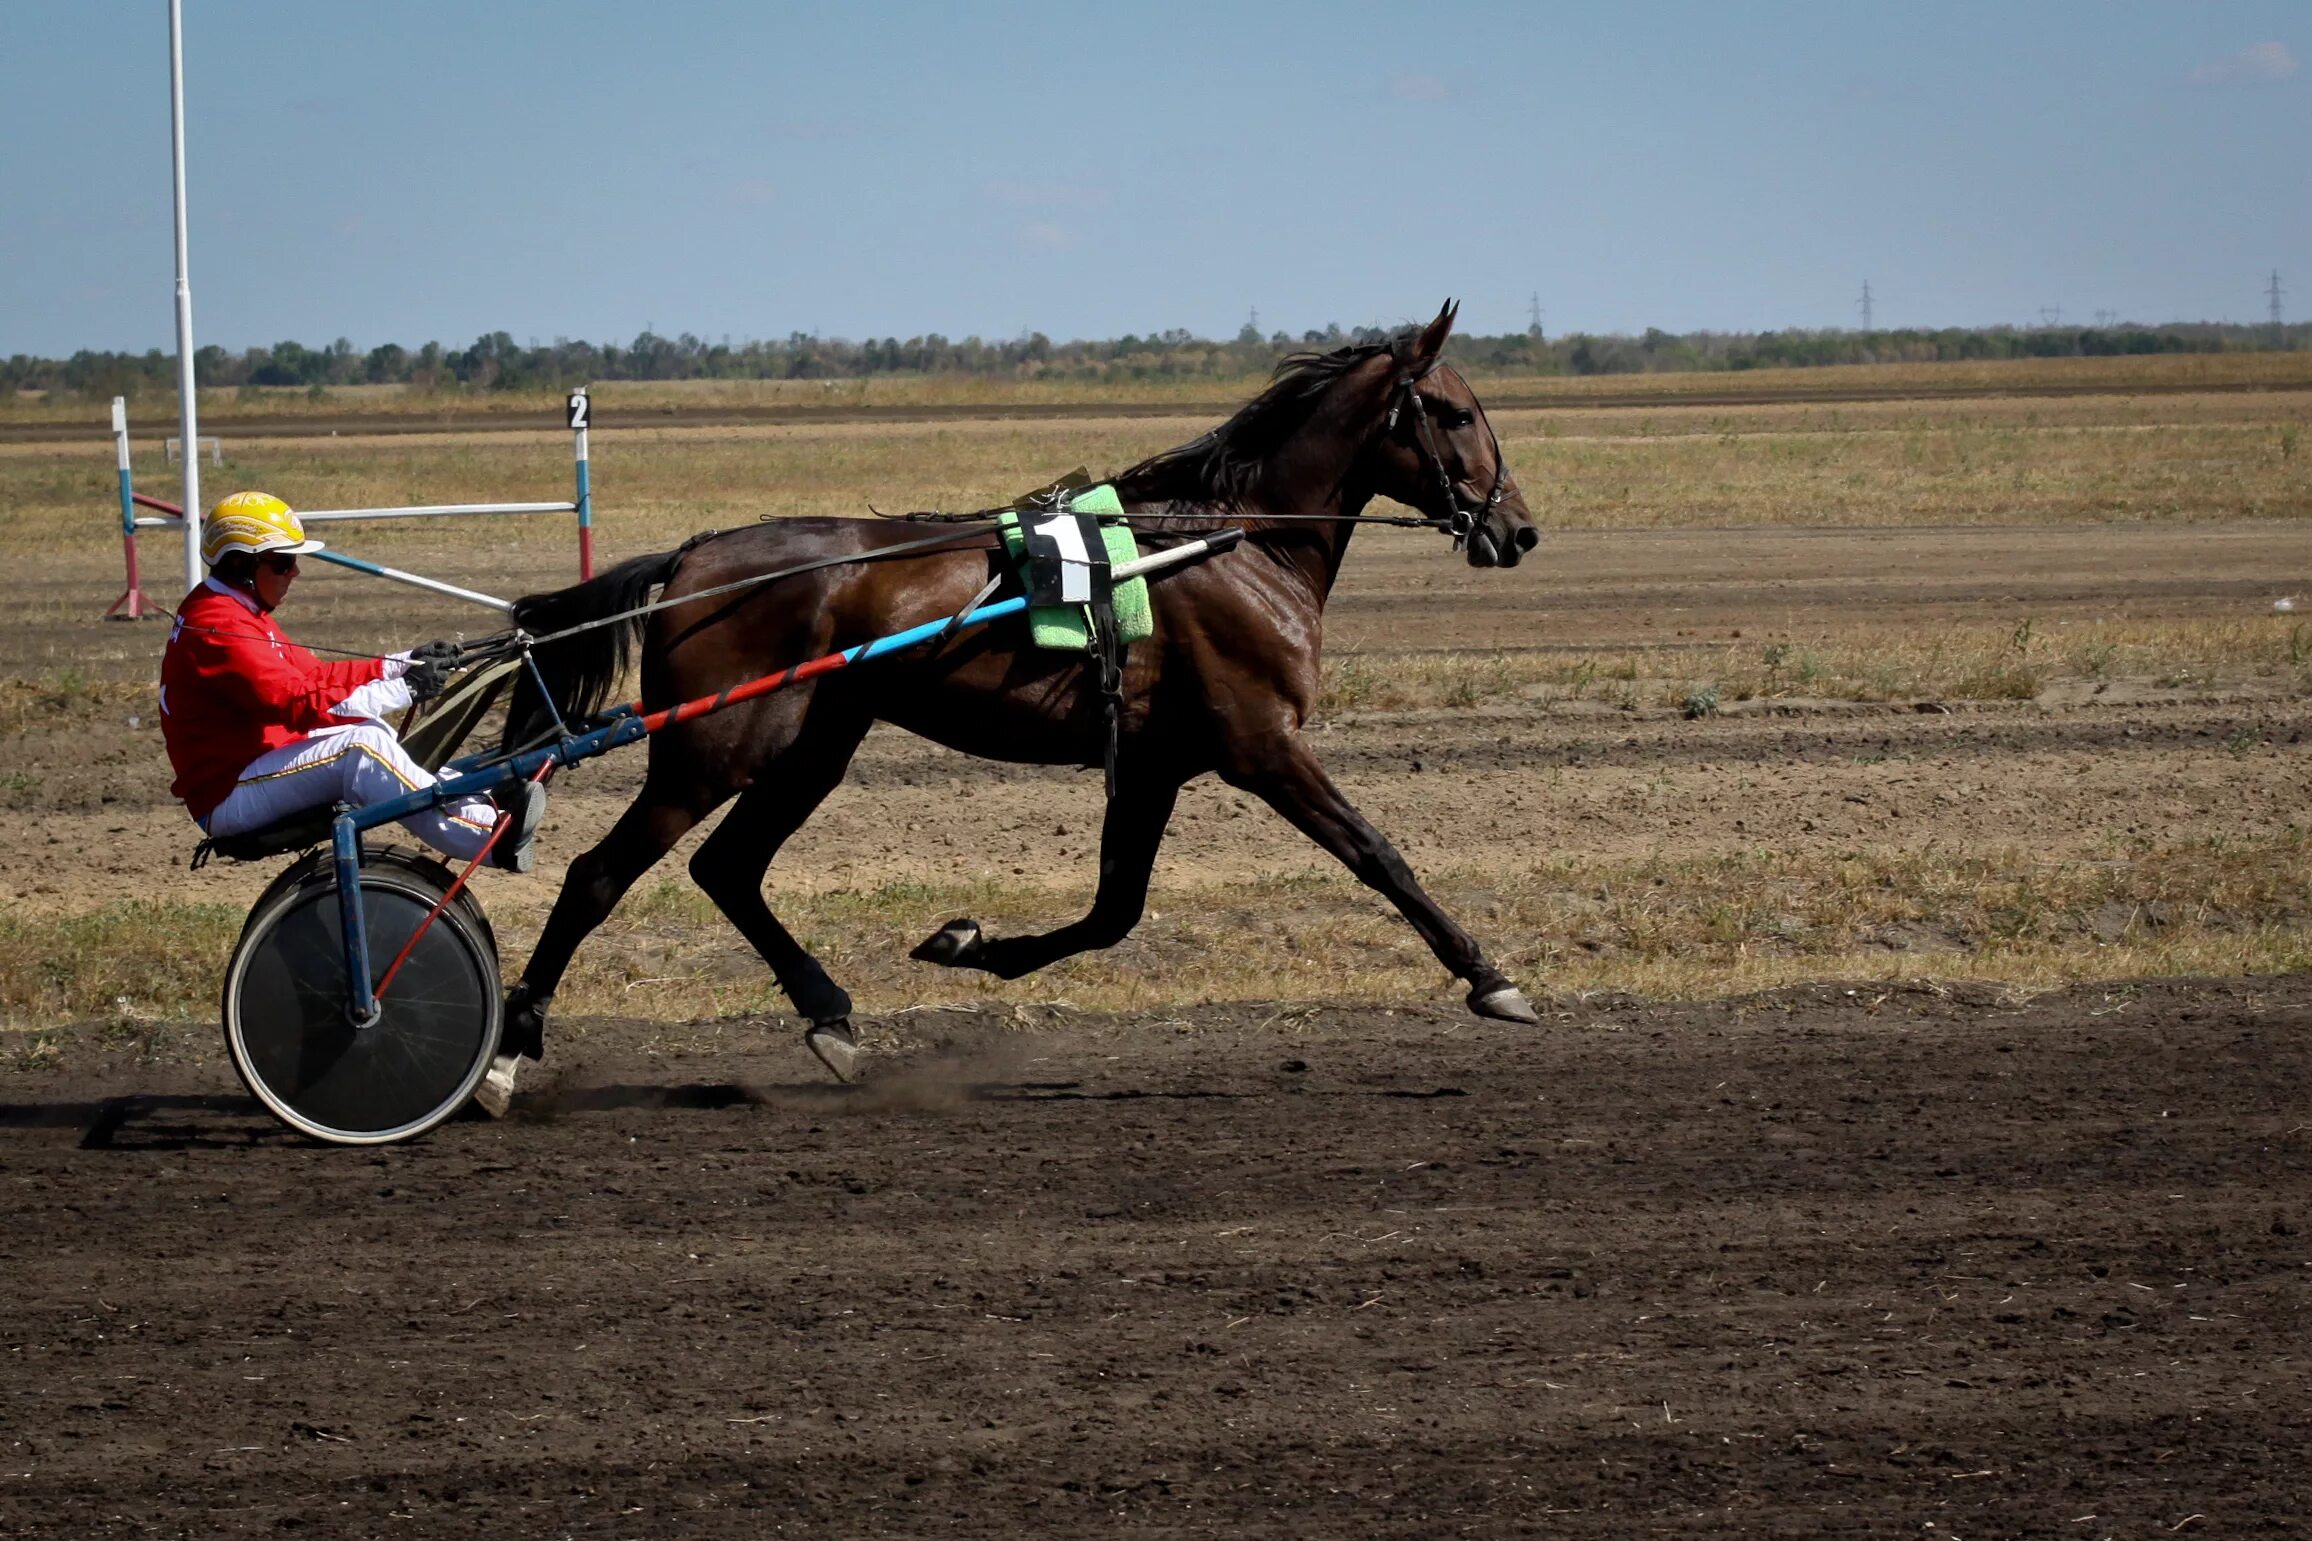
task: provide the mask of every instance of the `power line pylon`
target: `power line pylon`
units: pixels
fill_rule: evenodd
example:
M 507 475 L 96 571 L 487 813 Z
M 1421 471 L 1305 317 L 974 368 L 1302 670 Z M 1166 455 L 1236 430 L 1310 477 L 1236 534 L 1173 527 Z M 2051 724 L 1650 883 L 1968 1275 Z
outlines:
M 1858 303 L 1862 322 L 1862 330 L 1867 333 L 1874 329 L 1874 301 L 1869 281 L 1865 279 Z

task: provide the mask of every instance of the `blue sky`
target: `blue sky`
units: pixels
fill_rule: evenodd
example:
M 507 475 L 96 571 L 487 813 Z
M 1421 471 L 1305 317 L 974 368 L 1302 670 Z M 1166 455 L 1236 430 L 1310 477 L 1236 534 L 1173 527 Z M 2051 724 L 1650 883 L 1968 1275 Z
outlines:
M 1666 3 L 1363 3 L 853 4 L 186 0 L 195 338 L 236 348 L 279 340 L 464 344 L 485 331 L 626 341 L 648 326 L 664 333 L 1105 337 L 1175 327 L 1231 335 L 1256 307 L 1264 332 L 1423 318 L 1450 293 L 1475 331 L 1520 329 L 1537 293 L 1548 331 L 1851 326 L 1867 279 L 1880 326 L 2088 320 L 2262 319 L 2268 273 L 2280 270 L 2292 318 L 2312 312 L 2312 5 L 2294 3 Z M 173 346 L 166 7 L 160 0 L 17 0 L 0 34 L 9 146 L 0 160 L 0 354 Z

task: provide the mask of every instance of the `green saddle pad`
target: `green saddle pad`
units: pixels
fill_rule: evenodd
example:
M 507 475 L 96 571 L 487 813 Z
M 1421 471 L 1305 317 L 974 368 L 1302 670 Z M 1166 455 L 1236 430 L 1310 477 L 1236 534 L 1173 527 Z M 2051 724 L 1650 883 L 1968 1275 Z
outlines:
M 1083 605 L 1033 606 L 1029 613 L 1032 639 L 1037 647 L 1069 651 L 1088 651 L 1091 645 L 1090 607 Z M 1114 586 L 1113 605 L 1120 640 L 1127 644 L 1153 635 L 1153 615 L 1144 578 L 1134 578 Z M 1124 509 L 1112 485 L 1103 484 L 1076 495 L 1067 506 L 1070 512 L 1122 516 Z M 1102 524 L 1101 531 L 1111 566 L 1134 560 L 1140 554 L 1131 528 L 1122 524 Z M 1024 540 L 1016 511 L 999 515 L 1006 552 L 1017 568 L 1024 568 Z

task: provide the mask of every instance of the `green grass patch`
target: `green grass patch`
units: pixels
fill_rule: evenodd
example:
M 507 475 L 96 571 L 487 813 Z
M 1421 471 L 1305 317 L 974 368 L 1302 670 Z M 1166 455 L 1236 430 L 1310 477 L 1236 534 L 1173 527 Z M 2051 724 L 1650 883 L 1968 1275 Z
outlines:
M 224 968 L 245 917 L 239 909 L 225 905 L 125 899 L 85 913 L 62 915 L 0 915 L 0 1027 L 48 1026 L 75 1021 L 135 1022 L 213 1018 Z

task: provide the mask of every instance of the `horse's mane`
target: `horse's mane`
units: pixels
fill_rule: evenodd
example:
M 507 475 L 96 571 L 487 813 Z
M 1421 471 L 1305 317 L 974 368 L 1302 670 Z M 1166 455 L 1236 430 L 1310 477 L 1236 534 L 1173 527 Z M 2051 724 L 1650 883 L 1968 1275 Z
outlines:
M 1149 457 L 1110 478 L 1126 504 L 1173 503 L 1234 504 L 1254 494 L 1271 455 L 1306 424 L 1318 403 L 1341 377 L 1380 354 L 1406 355 L 1417 329 L 1408 327 L 1387 339 L 1321 352 L 1291 353 L 1277 364 L 1270 385 L 1226 421 L 1192 441 Z

